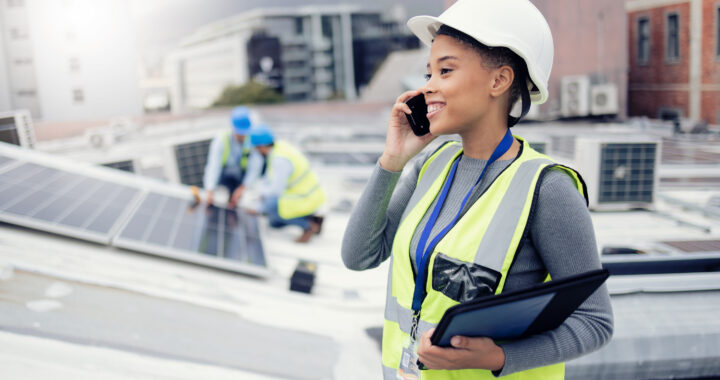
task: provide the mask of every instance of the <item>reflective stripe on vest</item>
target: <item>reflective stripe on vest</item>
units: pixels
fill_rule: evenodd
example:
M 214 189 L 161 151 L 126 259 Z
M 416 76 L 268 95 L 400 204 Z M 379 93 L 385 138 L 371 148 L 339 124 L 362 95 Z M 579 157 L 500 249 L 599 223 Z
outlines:
M 226 167 L 230 156 L 232 138 L 234 133 L 230 132 L 223 137 L 223 146 L 222 167 Z M 242 143 L 242 155 L 239 164 L 241 169 L 245 170 L 247 167 L 248 158 L 252 149 L 245 143 Z
M 268 159 L 267 176 L 272 178 L 273 168 L 273 159 L 280 157 L 289 160 L 293 167 L 292 173 L 287 181 L 286 187 L 284 192 L 278 200 L 278 214 L 284 219 L 290 219 L 310 215 L 325 203 L 325 193 L 319 182 L 317 175 L 310 167 L 308 160 L 303 154 L 287 142 L 281 141 L 276 141 Z
M 422 306 L 417 337 L 437 324 L 447 308 L 455 305 L 459 302 L 433 287 L 434 267 L 439 254 L 466 265 L 478 265 L 498 273 L 500 277 L 493 290 L 496 295 L 502 292 L 507 274 L 522 240 L 526 236 L 529 217 L 534 206 L 540 179 L 547 170 L 557 168 L 569 174 L 580 192 L 584 195 L 584 184 L 580 176 L 571 169 L 557 165 L 548 157 L 532 150 L 526 142 L 518 138 L 522 143 L 520 154 L 492 183 L 477 201 L 471 206 L 434 249 L 429 261 L 428 278 L 426 285 L 427 295 Z M 462 151 L 460 143 L 451 143 L 445 145 L 428 158 L 421 169 L 416 188 L 404 212 L 393 243 L 387 295 L 382 349 L 383 372 L 386 379 L 394 379 L 400 358 L 402 344 L 409 334 L 412 321 L 411 307 L 414 284 L 414 272 L 410 258 L 410 244 L 416 229 L 437 196 L 453 161 Z M 482 370 L 439 371 L 434 370 L 421 371 L 422 379 L 471 379 L 495 378 L 490 371 Z M 560 379 L 564 377 L 564 363 L 521 372 L 507 377 L 511 379 L 539 378 Z

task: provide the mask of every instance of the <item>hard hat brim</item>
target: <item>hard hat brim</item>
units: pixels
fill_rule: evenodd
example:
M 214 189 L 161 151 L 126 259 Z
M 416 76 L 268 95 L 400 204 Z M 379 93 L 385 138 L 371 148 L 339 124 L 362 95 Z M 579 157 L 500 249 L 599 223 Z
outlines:
M 406 22 L 408 27 L 426 46 L 431 46 L 441 26 L 446 25 L 467 34 L 481 43 L 487 46 L 501 46 L 509 48 L 524 60 L 528 69 L 529 79 L 533 83 L 528 83 L 528 87 L 532 104 L 542 104 L 548 99 L 548 91 L 546 87 L 536 83 L 543 83 L 542 79 L 535 70 L 534 65 L 528 64 L 529 60 L 524 52 L 507 44 L 500 41 L 493 41 L 491 36 L 477 36 L 461 28 L 442 21 L 437 17 L 423 15 L 413 17 Z M 515 41 L 514 45 L 522 45 L 521 41 Z M 510 36 L 502 36 L 507 39 Z

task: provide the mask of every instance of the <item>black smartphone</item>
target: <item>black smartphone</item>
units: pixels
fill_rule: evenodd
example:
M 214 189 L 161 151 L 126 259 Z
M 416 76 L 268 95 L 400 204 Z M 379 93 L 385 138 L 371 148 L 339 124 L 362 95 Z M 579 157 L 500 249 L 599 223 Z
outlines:
M 427 118 L 427 105 L 425 101 L 424 94 L 420 94 L 405 102 L 409 107 L 411 111 L 411 114 L 406 114 L 406 116 L 411 128 L 416 136 L 422 136 L 429 133 L 430 122 Z

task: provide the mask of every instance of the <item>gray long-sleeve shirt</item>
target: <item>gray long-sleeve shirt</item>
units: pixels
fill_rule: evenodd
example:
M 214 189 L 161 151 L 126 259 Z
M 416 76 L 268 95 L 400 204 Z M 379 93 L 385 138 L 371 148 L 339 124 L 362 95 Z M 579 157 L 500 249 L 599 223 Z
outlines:
M 515 261 L 509 272 L 504 289 L 508 291 L 524 288 L 543 281 L 547 272 L 555 279 L 601 268 L 591 218 L 584 201 L 568 175 L 558 171 L 551 171 L 543 178 L 540 188 L 535 213 L 530 222 L 530 232 L 528 240 L 517 253 Z M 407 165 L 402 176 L 400 172 L 389 172 L 377 165 L 348 223 L 342 245 L 342 259 L 349 269 L 362 270 L 376 267 L 389 257 L 394 237 L 404 210 L 414 190 L 421 167 L 431 152 L 423 152 Z M 563 324 L 554 330 L 519 340 L 501 344 L 506 356 L 505 365 L 501 371 L 495 372 L 497 377 L 528 369 L 566 361 L 599 348 L 608 342 L 612 334 L 613 318 L 607 287 L 602 286 L 575 311 Z M 429 239 L 433 238 L 457 213 L 463 198 L 474 184 L 486 161 L 461 156 L 453 183 Z M 475 189 L 470 201 L 476 200 L 492 182 L 513 160 L 499 160 L 489 166 L 482 180 Z M 410 252 L 415 252 L 422 230 L 430 216 L 427 212 L 412 237 Z

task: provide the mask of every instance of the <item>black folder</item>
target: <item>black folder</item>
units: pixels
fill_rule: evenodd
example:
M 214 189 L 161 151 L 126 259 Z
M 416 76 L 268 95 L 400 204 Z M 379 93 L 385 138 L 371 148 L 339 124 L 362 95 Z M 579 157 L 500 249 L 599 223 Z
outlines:
M 497 340 L 510 340 L 528 336 L 554 329 L 563 323 L 567 317 L 581 305 L 610 275 L 606 269 L 600 269 L 541 284 L 534 287 L 481 298 L 449 308 L 444 314 L 431 338 L 432 345 L 450 346 L 450 339 L 454 336 L 487 337 Z

